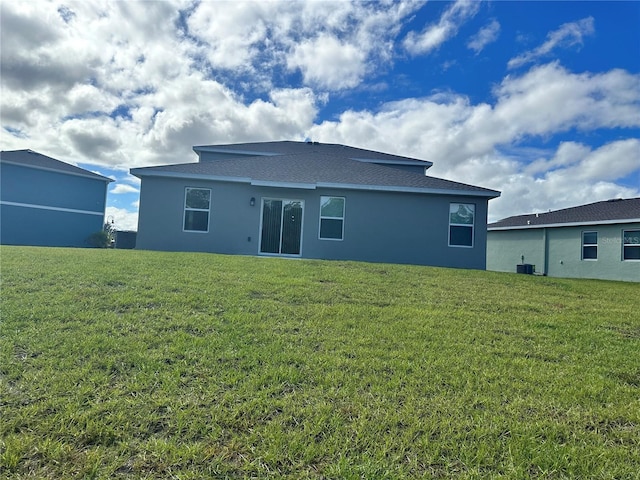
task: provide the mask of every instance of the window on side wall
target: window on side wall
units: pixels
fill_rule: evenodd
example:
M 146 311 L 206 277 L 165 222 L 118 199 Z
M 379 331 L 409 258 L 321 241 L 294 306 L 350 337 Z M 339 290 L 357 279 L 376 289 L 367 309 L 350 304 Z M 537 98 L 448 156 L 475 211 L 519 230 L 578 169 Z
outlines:
M 320 215 L 319 238 L 327 240 L 343 240 L 344 232 L 345 202 L 345 197 L 321 196 L 320 205 Z
M 623 230 L 623 260 L 640 260 L 640 230 Z
M 462 247 L 473 247 L 474 243 L 474 228 L 475 206 L 474 204 L 451 203 L 449 213 L 449 246 Z
M 211 190 L 209 189 L 186 187 L 185 192 L 184 217 L 183 230 L 186 232 L 208 232 L 209 228 L 210 203 L 211 195 Z
M 582 233 L 582 260 L 597 260 L 598 256 L 598 233 L 595 231 L 586 231 Z

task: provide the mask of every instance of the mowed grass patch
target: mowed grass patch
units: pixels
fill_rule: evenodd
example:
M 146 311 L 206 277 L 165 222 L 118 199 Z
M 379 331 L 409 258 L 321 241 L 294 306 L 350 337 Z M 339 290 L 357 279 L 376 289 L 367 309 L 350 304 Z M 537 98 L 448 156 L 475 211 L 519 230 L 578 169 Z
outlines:
M 637 478 L 640 464 L 640 301 L 639 284 L 551 278 L 410 266 L 138 251 L 1 247 L 0 394 L 0 475 L 10 478 L 182 478 Z

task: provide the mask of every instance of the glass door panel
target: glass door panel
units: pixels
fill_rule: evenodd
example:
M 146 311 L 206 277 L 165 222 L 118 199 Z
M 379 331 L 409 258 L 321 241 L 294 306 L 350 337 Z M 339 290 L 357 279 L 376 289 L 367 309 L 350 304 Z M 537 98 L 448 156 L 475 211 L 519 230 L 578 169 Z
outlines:
M 262 230 L 261 237 L 261 253 L 280 253 L 280 235 L 282 219 L 282 201 L 265 199 L 263 203 Z
M 283 206 L 283 214 L 281 248 L 281 253 L 285 254 L 300 255 L 300 244 L 302 224 L 302 204 L 298 201 L 286 201 Z
M 303 202 L 295 200 L 273 199 L 263 199 L 262 206 L 262 224 L 260 250 L 261 253 L 265 253 L 291 255 L 300 255 L 301 249 L 302 218 L 303 216 Z

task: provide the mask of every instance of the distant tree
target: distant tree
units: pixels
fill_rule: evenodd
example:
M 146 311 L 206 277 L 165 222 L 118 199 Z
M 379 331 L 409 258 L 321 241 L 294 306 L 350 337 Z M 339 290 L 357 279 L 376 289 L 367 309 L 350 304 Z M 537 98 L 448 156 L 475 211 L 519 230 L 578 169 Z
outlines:
M 116 234 L 116 230 L 113 219 L 112 218 L 111 222 L 107 221 L 104 225 L 103 230 L 106 233 L 108 241 L 108 247 L 112 247 L 115 243 Z
M 95 232 L 88 237 L 87 241 L 90 246 L 97 248 L 109 248 L 113 246 L 115 241 L 115 237 L 116 231 L 113 221 L 105 223 L 101 231 Z

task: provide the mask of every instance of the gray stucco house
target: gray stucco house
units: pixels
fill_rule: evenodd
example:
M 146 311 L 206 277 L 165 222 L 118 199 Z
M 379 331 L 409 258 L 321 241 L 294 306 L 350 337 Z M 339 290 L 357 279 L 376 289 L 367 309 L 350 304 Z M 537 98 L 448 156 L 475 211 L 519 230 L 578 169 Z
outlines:
M 640 198 L 603 201 L 555 211 L 510 217 L 488 225 L 487 269 L 496 271 L 515 272 L 518 265 L 535 265 L 535 273 L 557 277 L 572 277 L 632 281 L 640 281 Z
M 83 247 L 88 245 L 88 236 L 103 229 L 108 184 L 114 180 L 30 150 L 18 150 L 16 151 L 1 151 L 0 156 L 0 244 L 12 245 Z
M 335 144 L 281 141 L 224 145 L 195 146 L 199 162 L 132 169 L 131 173 L 141 179 L 137 249 L 213 252 L 227 254 L 260 255 L 416 264 L 481 269 L 485 269 L 487 207 L 489 199 L 499 196 L 499 192 L 479 187 L 425 176 L 431 162 Z

